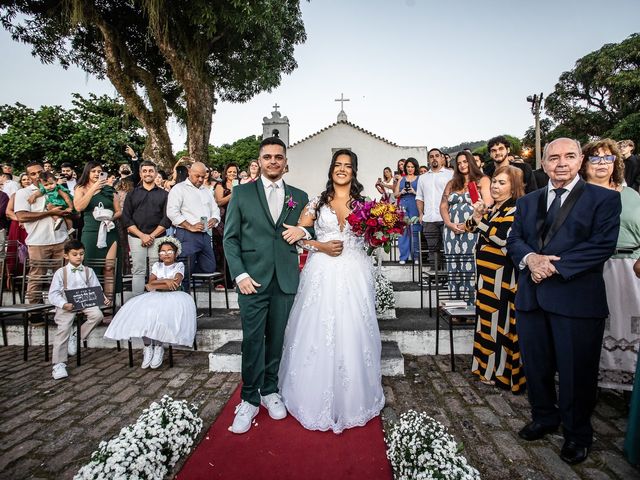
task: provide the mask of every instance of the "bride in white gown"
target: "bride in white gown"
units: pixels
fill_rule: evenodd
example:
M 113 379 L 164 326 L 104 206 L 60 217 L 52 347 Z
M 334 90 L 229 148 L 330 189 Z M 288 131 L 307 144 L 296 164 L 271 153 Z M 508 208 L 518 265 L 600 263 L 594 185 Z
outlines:
M 284 349 L 279 372 L 280 390 L 288 411 L 307 429 L 340 432 L 347 428 L 362 426 L 379 414 L 385 402 L 381 381 L 381 343 L 375 308 L 375 289 L 372 259 L 366 255 L 363 239 L 354 235 L 346 219 L 351 210 L 350 205 L 354 199 L 361 199 L 362 187 L 356 179 L 357 155 L 347 150 L 340 150 L 333 154 L 326 191 L 322 195 L 311 200 L 300 220 L 299 226 L 314 226 L 317 240 L 304 241 L 305 248 L 312 250 L 301 274 L 298 289 L 285 332 Z

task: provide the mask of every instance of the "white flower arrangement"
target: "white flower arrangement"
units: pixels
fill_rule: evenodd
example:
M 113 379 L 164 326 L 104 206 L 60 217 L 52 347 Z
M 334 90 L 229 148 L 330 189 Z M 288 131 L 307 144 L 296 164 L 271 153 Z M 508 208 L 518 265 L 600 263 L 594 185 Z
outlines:
M 423 412 L 410 410 L 401 415 L 399 421 L 392 426 L 391 430 L 385 438 L 388 447 L 387 454 L 394 471 L 394 479 L 399 480 L 429 480 L 433 479 L 444 480 L 480 480 L 480 473 L 468 463 L 465 457 L 461 455 L 462 445 L 458 445 L 454 439 L 443 425 Z
M 203 422 L 197 415 L 196 405 L 188 405 L 186 401 L 177 401 L 166 395 L 158 402 L 153 402 L 148 409 L 145 409 L 135 423 L 122 428 L 118 436 L 100 443 L 97 450 L 92 453 L 90 462 L 81 468 L 73 480 L 98 479 L 120 480 L 137 479 L 162 479 L 181 457 L 189 452 L 195 438 L 202 429 Z
M 392 282 L 378 270 L 375 273 L 376 306 L 376 313 L 382 313 L 395 308 L 395 300 Z

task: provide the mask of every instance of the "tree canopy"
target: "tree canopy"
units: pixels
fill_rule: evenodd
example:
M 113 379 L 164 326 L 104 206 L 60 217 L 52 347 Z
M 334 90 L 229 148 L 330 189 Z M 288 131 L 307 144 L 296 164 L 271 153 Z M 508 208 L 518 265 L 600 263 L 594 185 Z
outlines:
M 186 123 L 188 152 L 194 159 L 206 161 L 215 103 L 218 99 L 243 103 L 262 91 L 269 91 L 280 84 L 282 74 L 291 72 L 297 65 L 293 55 L 295 45 L 302 43 L 306 38 L 298 0 L 222 0 L 215 2 L 200 0 L 173 2 L 166 0 L 139 0 L 128 2 L 117 0 L 13 0 L 0 5 L 0 21 L 14 39 L 31 45 L 33 54 L 46 63 L 58 62 L 64 67 L 75 65 L 100 78 L 107 76 L 148 134 L 144 156 L 166 166 L 174 161 L 166 123 L 171 114 Z
M 22 170 L 25 164 L 34 160 L 49 160 L 55 167 L 64 162 L 70 162 L 80 169 L 88 160 L 98 160 L 111 167 L 127 160 L 124 150 L 126 145 L 130 145 L 135 151 L 141 151 L 145 143 L 145 137 L 141 135 L 141 125 L 121 101 L 105 96 L 98 97 L 92 94 L 87 99 L 74 93 L 73 108 L 65 109 L 60 106 L 44 106 L 35 110 L 19 103 L 0 106 L 0 128 L 3 132 L 0 136 L 0 159 L 14 165 L 17 170 Z
M 545 105 L 546 112 L 557 124 L 556 130 L 550 132 L 551 138 L 568 135 L 585 142 L 593 137 L 632 138 L 637 144 L 640 140 L 640 34 L 636 32 L 620 43 L 614 44 L 607 44 L 579 59 L 572 70 L 562 73 L 553 93 L 548 96 Z
M 251 160 L 257 159 L 260 144 L 263 138 L 258 135 L 250 135 L 250 136 L 237 140 L 231 144 L 224 144 L 218 147 L 211 145 L 208 146 L 208 158 L 205 163 L 221 172 L 228 163 L 237 163 L 241 170 L 246 170 Z M 177 159 L 188 154 L 184 149 L 176 154 Z

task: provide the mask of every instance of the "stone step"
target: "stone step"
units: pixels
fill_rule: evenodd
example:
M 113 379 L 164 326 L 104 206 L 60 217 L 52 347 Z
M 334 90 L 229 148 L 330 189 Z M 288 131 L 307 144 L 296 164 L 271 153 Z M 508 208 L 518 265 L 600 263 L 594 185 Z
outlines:
M 209 354 L 209 370 L 212 372 L 241 372 L 241 341 L 229 341 Z M 392 341 L 382 341 L 381 368 L 383 376 L 404 376 L 404 358 L 397 343 Z
M 435 355 L 436 336 L 435 327 L 435 317 L 428 315 L 428 309 L 398 308 L 396 312 L 396 318 L 378 320 L 382 341 L 395 341 L 403 354 L 418 355 Z M 242 337 L 241 323 L 239 310 L 214 309 L 211 316 L 204 316 L 198 319 L 197 342 L 199 350 L 212 352 L 231 341 L 240 341 Z M 468 354 L 472 352 L 473 344 L 473 327 L 453 327 L 455 353 Z M 23 339 L 22 321 L 18 319 L 5 319 L 9 345 L 22 345 Z M 106 325 L 100 325 L 93 331 L 88 340 L 89 347 L 114 348 L 115 342 L 103 338 L 106 329 Z M 44 345 L 44 328 L 40 326 L 29 326 L 28 337 L 31 345 Z M 439 354 L 449 354 L 449 330 L 442 321 L 440 333 Z M 51 344 L 55 325 L 50 324 L 49 331 Z M 134 339 L 134 348 L 142 348 L 142 342 Z M 206 310 L 200 309 L 206 315 Z

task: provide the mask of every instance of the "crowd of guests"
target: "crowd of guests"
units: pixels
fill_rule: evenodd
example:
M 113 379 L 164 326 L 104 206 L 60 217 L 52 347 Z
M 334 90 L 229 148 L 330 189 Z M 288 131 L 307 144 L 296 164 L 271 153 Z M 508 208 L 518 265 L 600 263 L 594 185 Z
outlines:
M 503 135 L 488 140 L 489 163 L 468 151 L 460 151 L 450 163 L 441 149 L 428 150 L 428 166 L 420 167 L 413 158 L 399 160 L 394 178 L 387 167 L 375 185 L 380 193 L 402 205 L 412 217 L 416 211 L 421 222 L 416 229 L 408 229 L 398 243 L 401 265 L 412 260 L 419 263 L 414 230 L 422 230 L 429 255 L 428 268 L 434 268 L 441 251 L 449 278 L 449 290 L 476 307 L 472 371 L 482 382 L 518 393 L 528 390 L 533 420 L 518 433 L 526 440 L 535 440 L 563 426 L 565 440 L 560 457 L 569 463 L 579 463 L 587 457 L 593 435 L 590 420 L 598 387 L 618 389 L 630 394 L 631 414 L 625 452 L 632 463 L 640 464 L 640 376 L 638 357 L 640 349 L 640 213 L 640 163 L 631 140 L 600 139 L 581 147 L 576 140 L 560 139 L 546 145 L 541 168 L 534 170 L 527 163 L 512 155 L 510 142 Z M 475 281 L 456 281 L 468 277 L 456 273 L 474 271 Z M 559 395 L 556 399 L 554 377 L 559 372 Z
M 535 170 L 512 154 L 509 139 L 499 136 L 488 141 L 489 162 L 465 149 L 452 157 L 436 148 L 428 150 L 426 166 L 411 158 L 399 160 L 395 171 L 385 168 L 375 187 L 384 197 L 399 203 L 416 221 L 399 240 L 399 263 L 419 262 L 420 234 L 424 237 L 428 258 L 425 269 L 447 268 L 450 291 L 476 306 L 477 318 L 474 338 L 472 371 L 482 382 L 518 393 L 528 390 L 533 420 L 519 432 L 524 440 L 535 440 L 563 425 L 565 439 L 561 457 L 570 464 L 585 460 L 593 437 L 590 421 L 597 387 L 636 390 L 631 405 L 629 459 L 638 464 L 640 428 L 640 374 L 637 370 L 640 345 L 640 225 L 640 164 L 631 141 L 598 140 L 581 147 L 577 141 L 561 138 L 545 146 L 541 168 Z M 71 164 L 62 164 L 58 174 L 49 162 L 29 162 L 23 174 L 14 178 L 12 165 L 3 164 L 0 179 L 0 244 L 7 247 L 7 269 L 17 273 L 26 259 L 64 259 L 66 264 L 54 276 L 48 298 L 55 300 L 57 331 L 54 337 L 53 378 L 65 378 L 67 354 L 74 354 L 77 340 L 72 332 L 73 306 L 64 298 L 64 289 L 96 286 L 100 275 L 107 305 L 122 287 L 120 271 L 131 268 L 133 296 L 114 317 L 105 337 L 119 340 L 140 337 L 145 343 L 142 368 L 161 366 L 165 343 L 191 345 L 195 334 L 195 304 L 188 294 L 191 273 L 225 271 L 227 285 L 232 285 L 222 249 L 225 214 L 235 186 L 260 179 L 260 163 L 252 161 L 245 172 L 232 162 L 220 172 L 184 156 L 167 176 L 152 162 L 139 160 L 132 149 L 126 148 L 132 160 L 111 174 L 99 162 L 89 161 L 78 176 Z M 91 308 L 81 334 L 83 340 L 102 319 L 102 312 Z M 25 299 L 35 303 L 41 285 L 28 281 Z M 556 399 L 554 374 L 559 371 L 560 395 Z M 30 275 L 45 274 L 37 267 L 31 267 Z
M 56 172 L 50 162 L 30 162 L 25 167 L 25 173 L 14 177 L 13 165 L 3 164 L 0 179 L 0 241 L 6 260 L 4 282 L 11 282 L 15 275 L 21 275 L 26 259 L 59 260 L 67 265 L 54 276 L 48 298 L 55 299 L 58 332 L 54 337 L 53 378 L 65 378 L 67 354 L 76 354 L 76 339 L 71 330 L 75 313 L 63 294 L 68 289 L 102 286 L 106 303 L 114 302 L 116 292 L 122 291 L 122 273 L 131 273 L 132 298 L 115 316 L 108 337 L 118 340 L 141 337 L 145 344 L 142 367 L 158 368 L 162 363 L 165 343 L 192 346 L 195 334 L 195 305 L 188 295 L 191 272 L 213 273 L 225 266 L 222 244 L 225 211 L 235 185 L 256 181 L 260 176 L 259 162 L 251 161 L 246 172 L 233 162 L 227 165 L 222 173 L 188 157 L 181 158 L 168 176 L 152 162 L 139 160 L 132 148 L 126 147 L 130 161 L 121 165 L 116 172 L 106 171 L 100 162 L 88 161 L 78 176 L 73 165 L 64 162 Z M 85 312 L 87 319 L 81 331 L 82 341 L 102 319 L 102 312 L 92 307 Z M 31 303 L 42 301 L 44 285 L 35 280 L 27 282 L 25 300 Z M 30 264 L 29 278 L 38 278 L 47 273 L 44 269 Z M 133 312 L 138 323 L 121 322 Z M 31 315 L 31 324 L 42 323 L 43 317 Z M 221 282 L 215 289 L 225 289 L 225 282 Z M 165 318 L 168 324 L 164 325 L 158 318 Z M 170 298 L 168 294 L 184 293 Z

